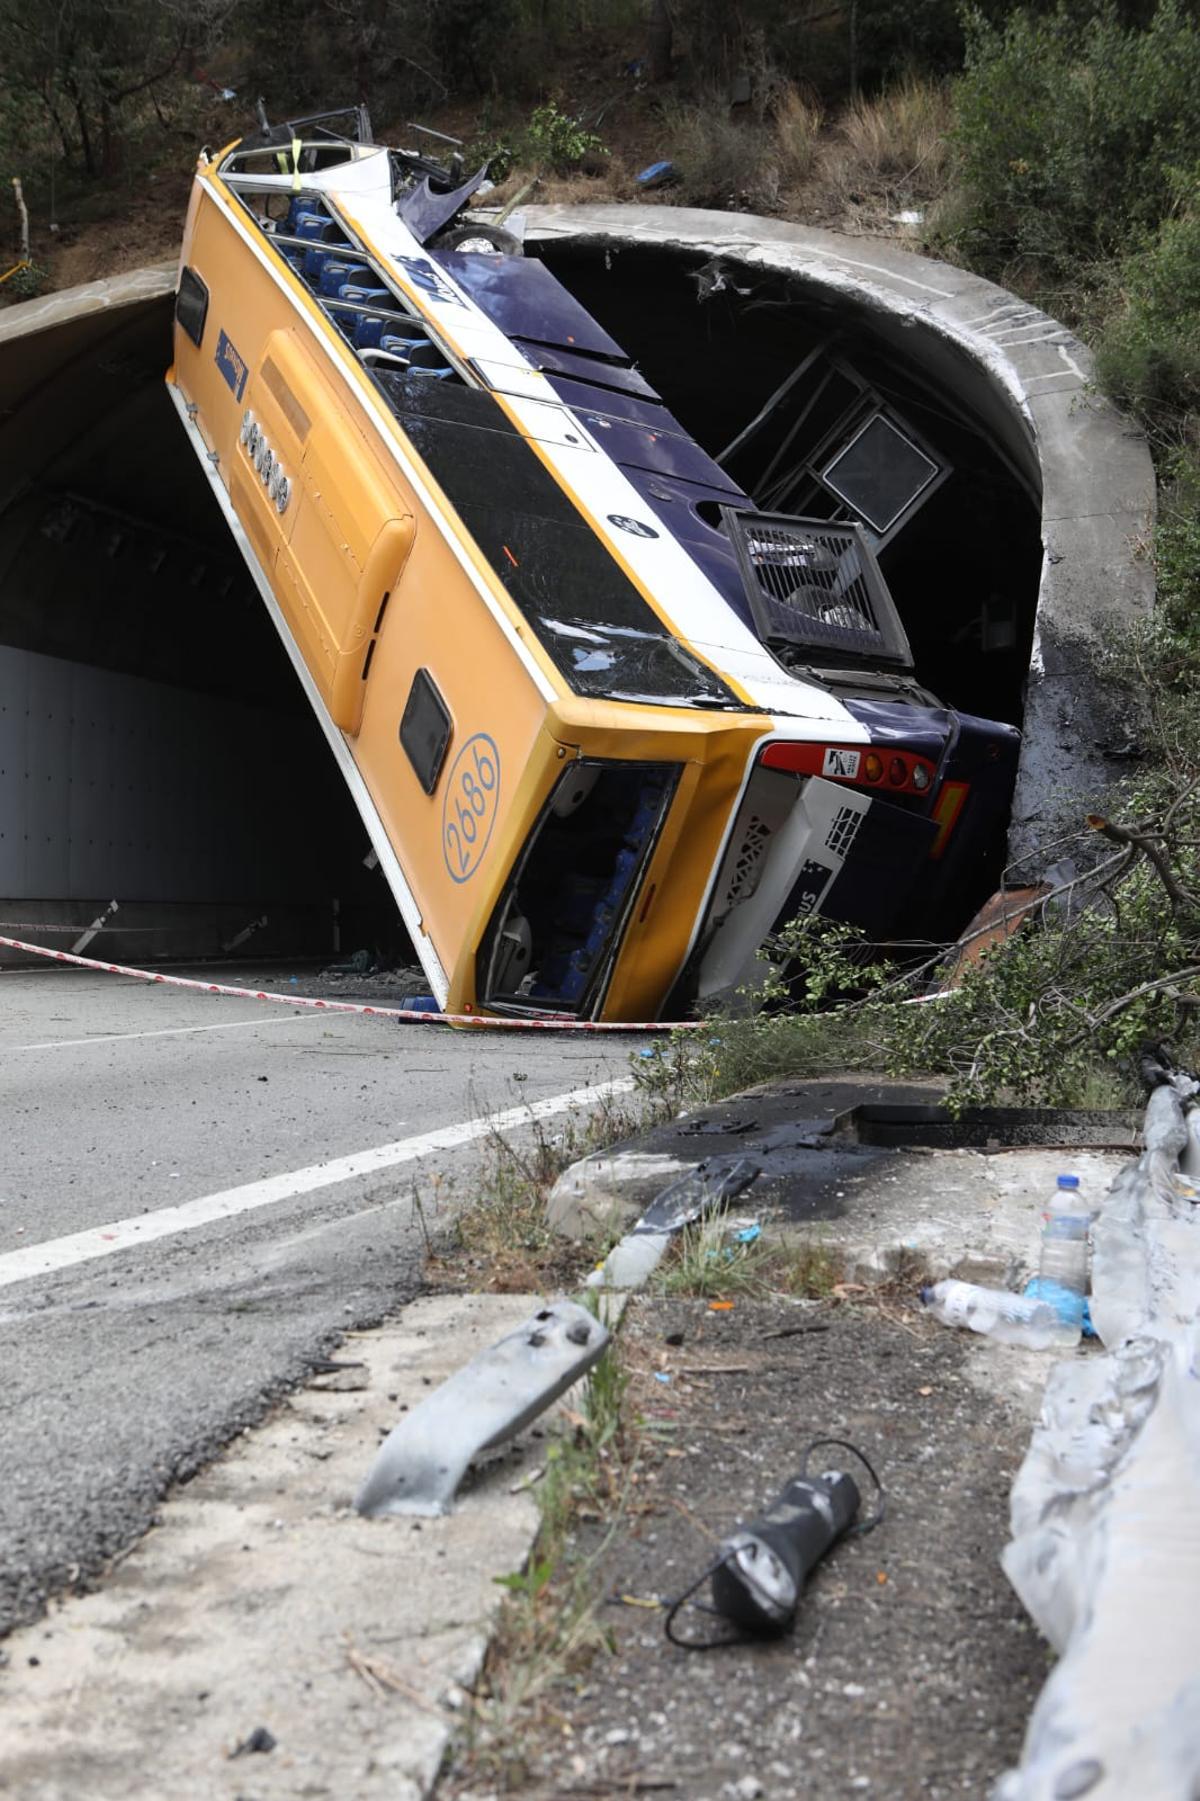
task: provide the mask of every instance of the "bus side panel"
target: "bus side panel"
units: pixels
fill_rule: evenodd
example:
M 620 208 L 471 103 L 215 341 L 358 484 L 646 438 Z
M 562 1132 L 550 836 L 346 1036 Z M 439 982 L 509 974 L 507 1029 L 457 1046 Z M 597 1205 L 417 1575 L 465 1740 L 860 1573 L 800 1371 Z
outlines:
M 445 958 L 455 1007 L 474 1003 L 474 953 L 499 891 L 562 764 L 559 748 L 544 729 L 548 706 L 434 521 L 421 519 L 401 582 L 388 598 L 371 657 L 355 753 L 391 835 L 411 847 L 411 881 L 427 922 L 436 922 L 435 938 L 455 946 L 454 959 Z M 419 670 L 432 682 L 449 716 L 449 737 L 432 795 L 426 793 L 399 734 Z
M 420 910 L 422 923 L 449 978 L 453 1007 L 474 1000 L 474 952 L 497 894 L 561 765 L 559 748 L 544 728 L 548 705 L 445 535 L 462 527 L 425 509 L 345 375 L 315 339 L 324 324 L 296 317 L 293 302 L 203 192 L 185 259 L 210 288 L 209 314 L 199 349 L 177 328 L 175 379 L 207 444 L 290 629 L 362 776 Z M 419 669 L 427 671 L 449 716 L 449 736 L 432 794 L 426 793 L 400 738 L 401 722 Z M 248 405 L 293 487 L 281 514 L 240 437 Z

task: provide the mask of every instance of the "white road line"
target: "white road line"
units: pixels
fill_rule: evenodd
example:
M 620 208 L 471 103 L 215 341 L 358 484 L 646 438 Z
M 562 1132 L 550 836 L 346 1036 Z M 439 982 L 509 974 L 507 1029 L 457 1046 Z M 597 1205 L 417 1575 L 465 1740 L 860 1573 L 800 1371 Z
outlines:
M 130 1040 L 244 1028 L 248 1026 L 263 1026 L 314 1020 L 320 1015 L 297 1012 L 293 1015 L 274 1017 L 260 1017 L 187 1028 L 169 1028 L 114 1034 L 98 1035 L 70 1040 L 48 1041 L 10 1046 L 0 1044 L 0 1055 L 16 1052 L 30 1052 L 58 1048 L 68 1048 Z
M 0 1288 L 191 1230 L 346 1181 L 406 1163 L 438 1151 L 449 1151 L 495 1131 L 504 1132 L 579 1107 L 585 1107 L 635 1087 L 631 1077 L 620 1077 L 463 1122 L 199 1198 L 179 1205 L 121 1220 L 0 1255 Z

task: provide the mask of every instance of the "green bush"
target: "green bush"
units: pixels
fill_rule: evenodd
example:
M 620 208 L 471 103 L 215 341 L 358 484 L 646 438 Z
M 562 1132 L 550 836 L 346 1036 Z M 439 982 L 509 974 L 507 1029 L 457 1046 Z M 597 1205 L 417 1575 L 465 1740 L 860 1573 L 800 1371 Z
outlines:
M 16 302 L 37 297 L 45 291 L 50 280 L 49 271 L 32 262 L 26 262 L 14 270 L 0 287 L 0 300 Z
M 541 172 L 567 176 L 591 158 L 607 156 L 606 148 L 597 135 L 584 129 L 580 121 L 550 102 L 535 108 L 524 127 L 505 133 L 482 131 L 468 147 L 468 160 L 473 168 L 487 163 L 493 181 L 504 182 L 515 167 L 532 167 Z
M 911 972 L 871 960 L 871 948 L 854 931 L 817 920 L 789 929 L 778 946 L 790 994 L 788 1010 L 760 1010 L 747 1017 L 713 1017 L 697 1043 L 680 1045 L 683 1098 L 705 1100 L 781 1074 L 815 1077 L 867 1068 L 900 1076 L 943 1076 L 950 1109 L 999 1102 L 1062 1105 L 1104 1104 L 1136 1092 L 1132 1071 L 1144 1043 L 1168 1038 L 1186 1061 L 1200 1055 L 1200 802 L 1190 783 L 1199 772 L 1194 760 L 1170 771 L 1157 771 L 1129 786 L 1120 803 L 1132 825 L 1118 843 L 1104 840 L 1105 820 L 1081 832 L 1078 843 L 1059 846 L 1078 863 L 1081 875 L 1015 936 L 987 952 L 941 993 L 928 985 L 946 972 L 935 961 Z M 664 1059 L 658 1085 L 672 1077 L 670 1059 Z M 654 1092 L 654 1073 L 640 1078 Z
M 1127 253 L 1168 214 L 1178 190 L 1179 172 L 1192 167 L 1200 137 L 1200 29 L 1180 0 L 1161 0 L 1145 30 L 1127 29 L 1108 5 L 1083 19 L 1065 6 L 1047 17 L 1018 10 L 1001 26 L 974 12 L 968 16 L 966 67 L 958 88 L 955 136 L 961 162 L 965 206 L 958 250 L 974 267 L 997 274 L 1021 263 L 1052 279 L 1093 260 Z
M 1181 436 L 1189 415 L 1200 412 L 1200 209 L 1192 198 L 1180 215 L 1166 219 L 1145 249 L 1130 256 L 1122 266 L 1118 283 L 1120 298 L 1097 346 L 1098 373 L 1106 389 L 1121 403 L 1133 408 L 1157 438 Z M 1196 197 L 1198 175 L 1188 184 Z
M 552 102 L 534 109 L 524 133 L 522 147 L 529 161 L 560 174 L 565 174 L 580 166 L 588 156 L 606 154 L 604 145 L 597 135 L 583 129 L 578 119 L 563 112 Z

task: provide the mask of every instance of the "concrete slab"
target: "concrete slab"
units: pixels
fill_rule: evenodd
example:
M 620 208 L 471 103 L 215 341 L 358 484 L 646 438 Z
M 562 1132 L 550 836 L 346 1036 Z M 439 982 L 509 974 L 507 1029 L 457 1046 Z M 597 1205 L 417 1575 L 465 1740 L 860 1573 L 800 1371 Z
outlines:
M 763 1173 L 743 1201 L 756 1209 L 781 1197 L 783 1180 L 807 1179 L 805 1190 L 817 1211 L 837 1213 L 835 1198 L 845 1157 L 852 1165 L 880 1154 L 856 1145 L 833 1145 L 827 1141 L 836 1121 L 855 1106 L 888 1100 L 922 1103 L 938 1100 L 941 1090 L 936 1084 L 893 1084 L 853 1079 L 840 1081 L 767 1084 L 656 1127 L 612 1149 L 577 1161 L 562 1172 L 548 1196 L 547 1219 L 554 1229 L 584 1242 L 617 1235 L 636 1220 L 662 1188 L 709 1156 L 754 1158 Z
M 530 1494 L 512 1489 L 537 1462 L 530 1438 L 489 1465 L 448 1518 L 366 1520 L 351 1513 L 350 1498 L 383 1432 L 456 1366 L 528 1315 L 536 1296 L 428 1298 L 413 1304 L 396 1324 L 350 1337 L 338 1357 L 363 1369 L 318 1379 L 163 1506 L 159 1523 L 90 1595 L 61 1602 L 42 1623 L 11 1635 L 0 1683 L 5 1725 L 0 1760 L 0 1791 L 31 1801 L 159 1801 L 167 1791 L 179 1801 L 325 1797 L 417 1801 L 433 1784 L 453 1720 L 458 1685 L 474 1680 L 502 1592 L 493 1578 L 521 1567 L 536 1531 L 537 1511 Z M 232 1755 L 259 1727 L 268 1730 L 275 1748 Z
M 816 1239 L 837 1249 L 851 1279 L 871 1279 L 910 1269 L 931 1280 L 951 1275 L 988 1285 L 1018 1286 L 1037 1269 L 1040 1213 L 1061 1171 L 1079 1174 L 1081 1187 L 1097 1207 L 1129 1155 L 1119 1151 L 1072 1150 L 1025 1149 L 990 1153 L 973 1150 L 908 1150 L 892 1153 L 865 1171 L 845 1173 L 839 1195 L 845 1210 L 837 1221 L 789 1222 L 784 1228 L 790 1235 Z
M 578 1162 L 562 1174 L 551 1196 L 551 1220 L 561 1232 L 584 1238 L 606 1219 L 626 1224 L 645 1207 L 653 1181 L 671 1180 L 706 1157 L 746 1156 L 760 1162 L 763 1174 L 737 1204 L 738 1213 L 751 1212 L 787 1238 L 822 1244 L 838 1255 L 848 1279 L 871 1281 L 902 1272 L 914 1282 L 951 1275 L 994 1285 L 1014 1285 L 1036 1267 L 1040 1209 L 1061 1170 L 1076 1172 L 1096 1205 L 1130 1155 L 1128 1115 L 1063 1117 L 1062 1138 L 1071 1148 L 1003 1148 L 998 1140 L 976 1149 L 860 1142 L 851 1122 L 854 1108 L 882 1105 L 925 1107 L 939 1100 L 938 1086 L 849 1080 L 835 1082 L 788 1082 L 768 1084 L 654 1129 L 611 1152 Z M 863 1139 L 889 1135 L 877 1124 L 860 1129 Z M 920 1129 L 933 1139 L 946 1135 L 935 1121 Z
M 79 319 L 95 313 L 119 313 L 125 309 L 164 299 L 174 293 L 178 262 L 173 259 L 48 294 L 5 309 L 0 315 L 0 343 L 31 337 L 42 332 L 57 331 Z

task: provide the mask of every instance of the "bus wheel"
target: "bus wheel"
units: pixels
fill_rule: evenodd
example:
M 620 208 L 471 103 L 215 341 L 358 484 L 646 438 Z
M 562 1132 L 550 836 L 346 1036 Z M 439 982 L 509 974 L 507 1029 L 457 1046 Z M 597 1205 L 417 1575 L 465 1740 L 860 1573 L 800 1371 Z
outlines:
M 475 254 L 517 256 L 522 254 L 521 243 L 514 235 L 500 228 L 487 224 L 463 224 L 445 231 L 434 241 L 433 249 Z

